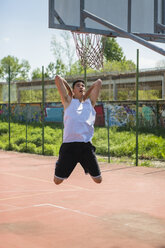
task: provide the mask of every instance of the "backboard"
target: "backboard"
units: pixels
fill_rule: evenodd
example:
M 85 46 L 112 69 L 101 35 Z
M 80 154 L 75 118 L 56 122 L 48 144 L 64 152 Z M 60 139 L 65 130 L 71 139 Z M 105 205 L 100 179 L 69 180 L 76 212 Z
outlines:
M 88 33 L 92 33 L 115 37 L 122 37 L 122 34 L 115 31 L 97 22 L 93 19 L 86 15 L 85 11 L 89 12 L 98 17 L 112 24 L 129 33 L 136 34 L 144 39 L 154 41 L 159 41 L 165 42 L 165 0 L 49 0 L 49 28 L 64 29 L 64 30 L 77 31 Z
M 112 37 L 123 37 L 131 39 L 165 56 L 165 50 L 154 45 L 147 41 L 154 41 L 161 42 L 165 43 L 165 0 L 49 0 L 49 28 L 54 28 L 58 29 L 69 30 L 73 32 L 90 33 L 99 34 Z

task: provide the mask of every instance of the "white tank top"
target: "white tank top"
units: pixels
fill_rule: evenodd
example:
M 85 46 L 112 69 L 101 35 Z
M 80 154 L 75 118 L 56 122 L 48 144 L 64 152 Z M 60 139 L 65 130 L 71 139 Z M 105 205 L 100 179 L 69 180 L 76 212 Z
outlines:
M 95 121 L 96 113 L 92 105 L 90 100 L 88 98 L 85 102 L 81 102 L 77 99 L 72 99 L 72 100 L 69 106 L 65 109 L 64 114 L 64 128 L 63 143 L 76 142 L 91 142 L 92 136 L 93 138 L 94 128 L 94 123 Z

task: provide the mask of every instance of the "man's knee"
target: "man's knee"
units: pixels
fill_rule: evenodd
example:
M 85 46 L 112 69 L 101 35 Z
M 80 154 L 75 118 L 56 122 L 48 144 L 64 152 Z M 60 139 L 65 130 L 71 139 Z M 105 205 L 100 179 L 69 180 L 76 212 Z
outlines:
M 61 184 L 63 181 L 64 180 L 56 177 L 54 177 L 54 183 L 57 185 Z

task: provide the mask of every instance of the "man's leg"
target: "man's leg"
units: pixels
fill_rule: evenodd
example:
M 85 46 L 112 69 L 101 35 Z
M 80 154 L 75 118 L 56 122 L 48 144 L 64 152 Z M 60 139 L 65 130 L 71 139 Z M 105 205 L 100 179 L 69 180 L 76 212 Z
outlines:
M 64 180 L 65 179 L 56 178 L 58 177 L 54 176 L 54 183 L 57 185 L 61 184 Z
M 102 176 L 94 177 L 91 176 L 94 182 L 100 184 L 102 181 Z
M 60 148 L 59 155 L 59 157 L 56 163 L 55 170 L 54 179 L 54 183 L 57 185 L 61 184 L 63 181 L 69 177 L 73 170 L 76 165 L 76 162 L 72 159 L 74 159 L 74 157 L 71 150 L 72 146 L 71 144 L 63 143 Z
M 84 145 L 85 148 L 82 151 L 80 162 L 80 163 L 84 169 L 84 170 L 86 174 L 89 173 L 91 177 L 94 182 L 100 184 L 102 182 L 102 178 L 100 170 L 97 159 L 95 153 L 95 147 L 89 142 Z

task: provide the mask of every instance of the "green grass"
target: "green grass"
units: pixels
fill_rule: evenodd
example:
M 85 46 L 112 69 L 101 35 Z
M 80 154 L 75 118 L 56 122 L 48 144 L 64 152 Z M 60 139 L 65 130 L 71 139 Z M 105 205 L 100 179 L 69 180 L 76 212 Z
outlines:
M 42 127 L 39 125 L 28 125 L 27 130 L 27 143 L 26 140 L 26 125 L 23 124 L 11 123 L 11 135 L 10 142 L 11 144 L 9 148 L 9 144 L 8 123 L 2 122 L 0 122 L 0 149 L 9 150 L 14 150 L 20 152 L 25 152 L 38 154 L 42 154 Z M 58 125 L 47 125 L 46 127 L 45 125 L 44 136 L 44 153 L 45 155 L 54 156 L 52 155 L 57 156 L 59 151 L 60 146 L 62 141 L 62 128 Z
M 143 134 L 142 129 L 139 133 L 139 159 L 154 159 L 165 160 L 165 143 L 164 130 L 158 130 L 157 128 L 156 133 L 152 132 L 146 133 L 146 129 L 144 133 Z M 135 159 L 136 147 L 136 134 L 134 130 L 121 130 L 117 128 L 111 128 L 110 131 L 110 155 L 113 157 L 128 157 L 134 159 Z M 107 129 L 105 128 L 95 128 L 95 132 L 93 140 L 93 144 L 96 146 L 97 154 L 99 154 L 103 156 L 107 156 L 108 154 L 108 146 Z
M 9 150 L 14 150 L 20 152 L 26 152 L 31 153 L 42 154 L 42 129 L 41 125 L 37 124 L 28 125 L 27 132 L 27 143 L 26 140 L 26 125 L 22 124 L 15 123 L 11 123 L 11 144 L 9 148 L 9 144 L 8 123 L 4 122 L 0 122 L 0 149 Z M 144 161 L 140 163 L 143 165 L 150 166 L 148 160 L 165 160 L 165 129 L 154 129 L 142 130 L 142 128 L 139 132 L 139 159 Z M 110 154 L 111 158 L 118 158 L 122 161 L 122 158 L 127 158 L 131 161 L 135 160 L 136 148 L 136 143 L 135 130 L 124 130 L 124 128 L 110 128 Z M 53 156 L 58 156 L 59 149 L 62 141 L 62 128 L 60 125 L 50 124 L 45 126 L 45 130 L 44 135 L 45 139 L 44 152 L 45 155 Z M 108 153 L 108 147 L 107 128 L 102 128 L 96 127 L 93 139 L 93 143 L 96 147 L 96 152 L 100 160 L 105 161 L 100 157 L 107 157 Z

